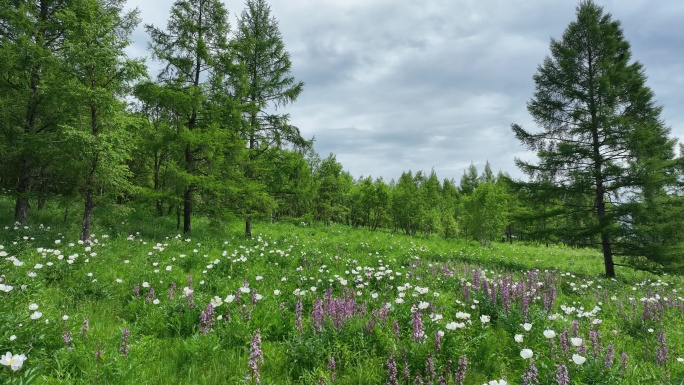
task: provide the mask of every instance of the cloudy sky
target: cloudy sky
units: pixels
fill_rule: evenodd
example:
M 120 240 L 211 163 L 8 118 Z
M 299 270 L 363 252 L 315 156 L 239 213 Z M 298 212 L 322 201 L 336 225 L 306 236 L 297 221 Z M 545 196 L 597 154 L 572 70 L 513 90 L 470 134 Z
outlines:
M 514 157 L 533 158 L 516 140 L 510 128 L 512 122 L 531 130 L 535 128 L 525 107 L 535 88 L 531 77 L 549 51 L 550 37 L 560 38 L 566 26 L 575 19 L 575 0 L 270 0 L 272 14 L 279 22 L 286 48 L 291 54 L 295 79 L 305 82 L 305 90 L 297 101 L 285 110 L 306 137 L 316 136 L 315 149 L 323 157 L 333 152 L 345 169 L 355 176 L 381 176 L 387 181 L 398 178 L 403 171 L 436 170 L 438 177 L 458 180 L 471 162 L 481 170 L 488 159 L 495 171 L 501 170 L 517 177 L 522 176 L 514 164 Z M 643 63 L 658 104 L 664 107 L 662 116 L 676 138 L 684 139 L 684 27 L 684 1 L 596 0 L 621 23 L 625 36 L 632 46 L 633 59 Z M 128 0 L 128 6 L 140 8 L 143 23 L 165 28 L 172 0 Z M 147 56 L 147 36 L 141 25 L 134 35 L 135 44 L 128 49 L 131 56 Z M 244 7 L 244 0 L 226 0 L 226 5 L 234 20 Z

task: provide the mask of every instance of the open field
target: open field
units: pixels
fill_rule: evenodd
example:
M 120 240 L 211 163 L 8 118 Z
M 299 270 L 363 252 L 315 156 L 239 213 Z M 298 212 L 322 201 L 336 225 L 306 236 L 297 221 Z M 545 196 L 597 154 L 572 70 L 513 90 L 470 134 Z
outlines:
M 136 235 L 135 224 L 123 223 L 100 228 L 88 243 L 78 242 L 78 231 L 50 226 L 0 226 L 0 270 L 4 277 L 0 289 L 0 355 L 11 351 L 14 371 L 6 355 L 0 368 L 0 382 L 11 384 L 387 384 L 481 384 L 504 379 L 510 384 L 684 384 L 684 285 L 680 277 L 619 270 L 617 280 L 602 279 L 601 258 L 593 251 L 500 244 L 487 248 L 440 239 L 425 239 L 332 226 L 327 227 L 298 224 L 257 224 L 254 240 L 244 240 L 238 227 L 219 231 L 206 226 L 205 236 L 186 237 L 141 224 L 141 233 Z

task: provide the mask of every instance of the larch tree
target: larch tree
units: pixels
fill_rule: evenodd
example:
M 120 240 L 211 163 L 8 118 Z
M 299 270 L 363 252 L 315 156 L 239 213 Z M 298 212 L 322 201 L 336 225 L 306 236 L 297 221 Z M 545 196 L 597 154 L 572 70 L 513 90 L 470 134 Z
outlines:
M 245 9 L 239 17 L 234 42 L 237 62 L 243 66 L 246 81 L 236 85 L 241 91 L 246 110 L 244 114 L 243 137 L 247 141 L 248 155 L 244 168 L 244 172 L 248 187 L 243 193 L 256 196 L 246 198 L 246 202 L 264 202 L 258 195 L 266 195 L 264 183 L 258 183 L 262 179 L 263 167 L 259 161 L 261 157 L 270 147 L 290 145 L 300 149 L 305 149 L 311 146 L 311 141 L 304 140 L 298 128 L 289 123 L 289 115 L 280 113 L 278 109 L 295 101 L 302 91 L 304 86 L 302 82 L 297 82 L 291 74 L 291 58 L 285 48 L 277 20 L 271 16 L 270 7 L 265 0 L 247 0 Z M 251 219 L 260 208 L 252 204 L 244 208 L 245 220 L 245 237 L 251 237 Z
M 196 196 L 209 172 L 207 168 L 212 156 L 217 153 L 213 147 L 222 147 L 212 135 L 218 132 L 210 114 L 209 99 L 213 92 L 212 87 L 217 78 L 223 78 L 228 69 L 226 65 L 230 52 L 228 37 L 230 29 L 228 12 L 220 0 L 177 0 L 172 7 L 170 17 L 165 31 L 150 25 L 145 25 L 151 39 L 150 47 L 153 58 L 161 62 L 163 67 L 157 79 L 167 93 L 163 98 L 176 115 L 181 116 L 183 123 L 182 131 L 179 136 L 182 143 L 183 153 L 179 162 L 183 171 L 184 186 L 183 201 L 183 233 L 191 233 L 191 219 Z
M 16 198 L 14 219 L 18 222 L 25 223 L 29 220 L 29 199 L 35 196 L 35 187 L 52 157 L 56 132 L 62 115 L 67 110 L 61 97 L 60 59 L 57 54 L 61 49 L 63 38 L 63 26 L 57 17 L 57 13 L 71 4 L 71 0 L 34 0 L 30 1 L 0 0 L 0 133 L 2 140 L 0 160 L 2 168 L 0 179 L 5 187 L 14 190 Z
M 631 60 L 630 44 L 625 40 L 620 23 L 592 1 L 581 1 L 576 10 L 576 20 L 569 24 L 560 40 L 551 39 L 550 55 L 546 57 L 534 76 L 535 94 L 528 104 L 528 110 L 541 131 L 530 132 L 515 124 L 511 127 L 518 139 L 538 156 L 538 163 L 516 160 L 517 165 L 530 176 L 542 173 L 554 174 L 553 185 L 544 184 L 545 194 L 552 188 L 555 196 L 564 197 L 561 214 L 579 216 L 583 212 L 593 220 L 579 222 L 581 227 L 572 229 L 575 235 L 595 239 L 602 249 L 606 277 L 615 277 L 614 254 L 618 245 L 629 240 L 631 227 L 627 222 L 632 215 L 628 202 L 649 190 L 659 190 L 675 179 L 674 141 L 668 138 L 669 131 L 660 118 L 661 108 L 654 104 L 653 93 L 645 84 L 646 78 L 642 64 Z M 579 202 L 585 202 L 588 197 L 593 204 L 578 206 Z M 528 184 L 534 190 L 537 185 L 534 180 Z
M 93 210 L 98 202 L 97 197 L 107 194 L 120 195 L 129 184 L 130 174 L 127 163 L 131 151 L 127 126 L 135 124 L 126 111 L 124 98 L 129 94 L 133 83 L 143 76 L 145 68 L 141 60 L 132 60 L 126 56 L 125 49 L 130 43 L 130 35 L 139 22 L 138 11 L 123 12 L 124 0 L 75 0 L 71 7 L 60 11 L 59 16 L 65 28 L 63 58 L 63 72 L 67 75 L 63 81 L 69 85 L 69 93 L 63 96 L 71 102 L 75 113 L 73 118 L 61 126 L 61 133 L 64 137 L 65 149 L 70 155 L 65 176 L 71 174 L 84 198 L 84 211 L 80 239 L 86 241 L 90 236 Z

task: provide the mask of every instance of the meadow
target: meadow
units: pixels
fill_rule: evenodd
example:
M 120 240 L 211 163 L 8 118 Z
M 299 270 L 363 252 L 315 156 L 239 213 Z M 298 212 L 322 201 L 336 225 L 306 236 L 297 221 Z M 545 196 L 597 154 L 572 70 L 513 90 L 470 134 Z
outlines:
M 493 384 L 684 384 L 684 284 L 680 276 L 656 275 L 620 267 L 617 279 L 603 279 L 601 258 L 596 251 L 501 243 L 488 248 L 462 241 L 410 237 L 403 235 L 305 223 L 256 223 L 253 240 L 244 239 L 240 225 L 220 227 L 199 221 L 193 236 L 177 235 L 171 223 L 143 221 L 115 215 L 107 222 L 98 224 L 89 242 L 78 242 L 78 229 L 39 217 L 30 227 L 6 223 L 0 227 L 0 323 L 0 384 Z

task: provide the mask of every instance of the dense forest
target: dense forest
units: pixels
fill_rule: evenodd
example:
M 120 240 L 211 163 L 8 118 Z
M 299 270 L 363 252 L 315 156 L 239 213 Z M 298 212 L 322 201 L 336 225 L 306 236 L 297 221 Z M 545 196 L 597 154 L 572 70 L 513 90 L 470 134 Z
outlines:
M 579 3 L 577 17 L 560 39 L 551 41 L 550 52 L 534 75 L 535 89 L 527 108 L 541 131 L 532 133 L 514 124 L 511 133 L 538 155 L 536 163 L 517 162 L 528 180 L 513 180 L 503 172 L 495 173 L 489 163 L 480 171 L 472 164 L 459 181 L 439 178 L 434 171 L 406 170 L 397 181 L 349 174 L 332 153 L 324 157 L 315 152 L 315 138 L 305 138 L 284 111 L 306 88 L 291 75 L 291 61 L 275 18 L 265 0 L 248 0 L 234 27 L 230 25 L 228 11 L 220 0 L 176 0 L 166 26 L 145 25 L 151 41 L 149 55 L 162 69 L 151 79 L 143 61 L 126 57 L 125 50 L 140 19 L 137 11 L 123 12 L 124 0 L 1 0 L 0 5 L 0 188 L 16 202 L 14 217 L 19 224 L 29 223 L 32 212 L 53 204 L 64 208 L 64 220 L 73 220 L 72 206 L 80 206 L 81 240 L 88 240 L 97 206 L 121 212 L 144 211 L 175 219 L 180 232 L 191 233 L 193 218 L 201 216 L 218 224 L 236 220 L 245 221 L 245 236 L 251 237 L 252 221 L 290 221 L 296 223 L 338 223 L 417 236 L 471 239 L 485 246 L 495 242 L 530 242 L 599 248 L 603 252 L 607 276 L 615 276 L 613 256 L 627 257 L 623 263 L 650 269 L 682 269 L 684 237 L 682 161 L 646 82 L 645 69 L 633 59 L 619 23 L 591 1 Z

